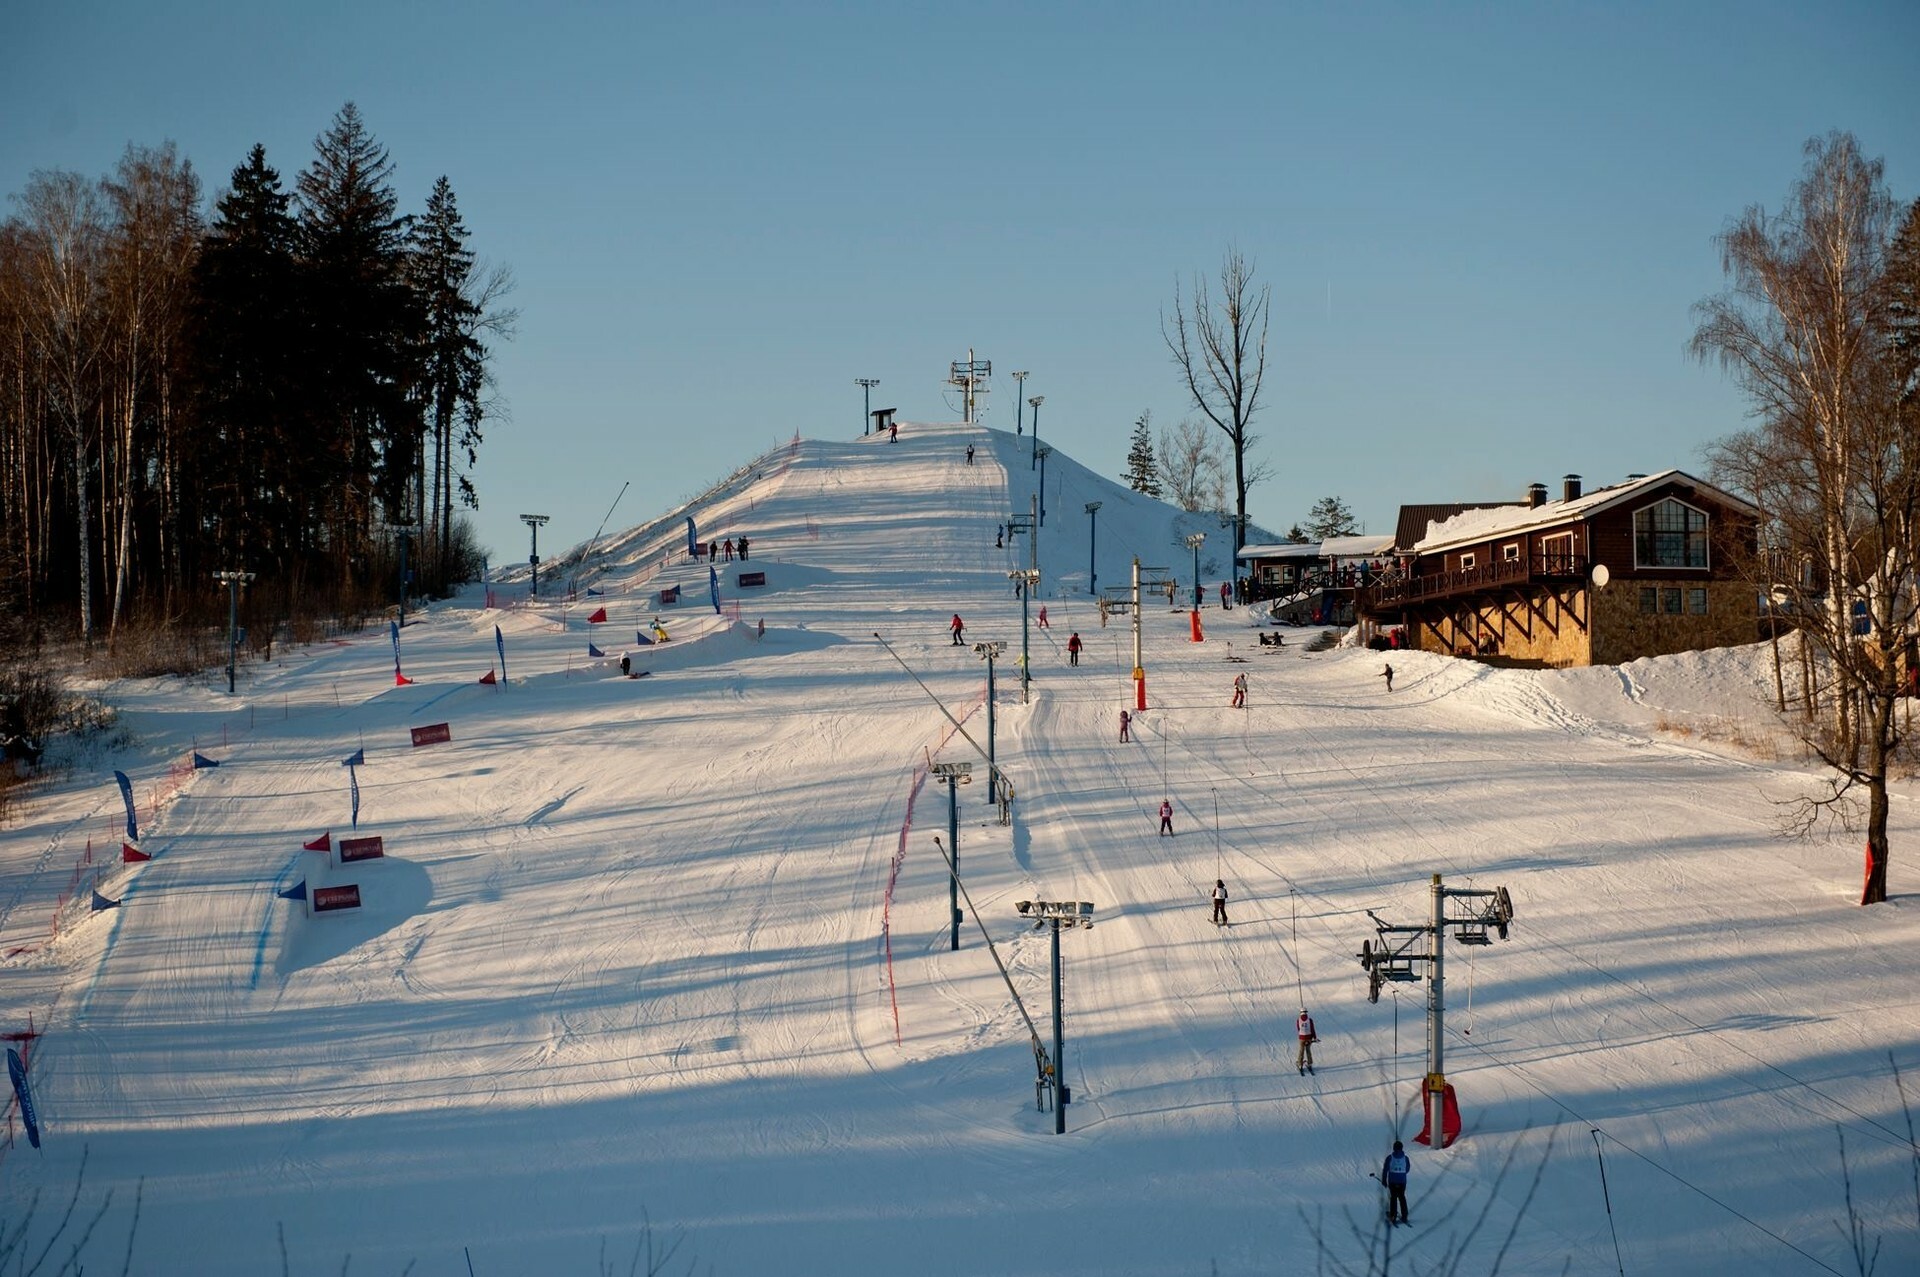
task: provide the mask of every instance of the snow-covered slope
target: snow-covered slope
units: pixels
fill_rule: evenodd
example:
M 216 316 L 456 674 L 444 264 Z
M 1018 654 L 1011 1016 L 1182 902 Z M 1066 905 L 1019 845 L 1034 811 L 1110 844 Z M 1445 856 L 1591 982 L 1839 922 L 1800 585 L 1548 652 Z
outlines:
M 1417 985 L 1369 1004 L 1355 954 L 1381 917 L 1422 921 L 1429 879 L 1510 889 L 1519 913 L 1511 942 L 1449 953 L 1447 1051 L 1467 1125 L 1453 1149 L 1416 1152 L 1411 1227 L 1391 1234 L 1397 1256 L 1423 1267 L 1489 1212 L 1466 1271 L 1484 1271 L 1523 1209 L 1504 1272 L 1850 1272 L 1837 1130 L 1883 1272 L 1920 1269 L 1907 1125 L 1888 1067 L 1920 1068 L 1913 897 L 1859 910 L 1855 840 L 1779 841 L 1772 802 L 1808 786 L 1801 772 L 1660 731 L 1662 719 L 1750 714 L 1767 676 L 1756 653 L 1715 653 L 1590 671 L 1522 672 L 1398 652 L 1390 695 L 1375 652 L 1256 648 L 1241 614 L 1208 610 L 1203 644 L 1165 604 L 1143 610 L 1150 707 L 1118 741 L 1133 655 L 1125 616 L 1103 629 L 1086 593 L 1092 500 L 1101 586 L 1123 584 L 1132 558 L 1188 576 L 1185 532 L 1227 536 L 1053 455 L 1040 553 L 1051 627 L 1032 634 L 1032 703 L 1019 699 L 1020 606 L 1005 576 L 1028 552 L 994 537 L 1034 490 L 1024 440 L 980 428 L 909 424 L 898 441 L 802 442 L 772 452 L 690 507 L 703 539 L 747 535 L 766 586 L 741 589 L 727 564 L 717 616 L 677 512 L 603 540 L 569 573 L 599 597 L 527 602 L 525 580 L 429 612 L 404 631 L 400 687 L 386 634 L 280 655 L 228 699 L 221 681 L 103 685 L 144 743 L 36 798 L 0 836 L 1 1028 L 41 1028 L 31 1058 L 46 1147 L 4 1152 L 4 1220 L 44 1239 L 85 1158 L 83 1200 L 114 1193 L 97 1254 L 117 1257 L 143 1181 L 133 1272 L 272 1272 L 283 1227 L 293 1272 L 505 1273 L 596 1272 L 602 1245 L 625 1260 L 647 1220 L 715 1274 L 1310 1272 L 1316 1234 L 1356 1262 L 1380 1212 L 1374 1172 L 1394 1137 L 1411 1138 L 1425 1046 Z M 1017 792 L 1012 827 L 998 825 L 982 784 L 959 789 L 960 870 L 1026 1004 L 1048 1036 L 1048 941 L 1014 912 L 1021 899 L 1091 900 L 1097 925 L 1065 935 L 1067 1135 L 1035 1108 L 1029 1035 L 972 921 L 949 948 L 945 789 L 926 777 L 930 761 L 979 761 L 927 692 L 985 743 L 984 664 L 946 633 L 957 611 L 971 641 L 1002 638 L 995 748 Z M 388 858 L 358 870 L 362 913 L 310 919 L 276 893 L 316 871 L 302 841 L 351 830 L 346 755 L 365 748 L 358 833 L 384 836 Z M 116 765 L 133 774 L 150 863 L 120 866 Z M 1300 1007 L 1319 1021 L 1318 1074 L 1289 1074 Z M 112 911 L 86 913 L 89 838 Z M 1213 880 L 1229 884 L 1233 928 L 1207 925 Z M 444 720 L 452 741 L 412 749 L 408 728 Z M 509 682 L 481 686 L 499 626 Z M 1896 848 L 1913 846 L 1914 810 L 1900 798 Z M 1227 709 L 1233 674 L 1245 671 L 1250 707 Z M 1155 835 L 1160 799 L 1174 802 L 1175 837 Z M 195 745 L 223 766 L 173 771 Z M 658 616 L 670 642 L 632 642 Z

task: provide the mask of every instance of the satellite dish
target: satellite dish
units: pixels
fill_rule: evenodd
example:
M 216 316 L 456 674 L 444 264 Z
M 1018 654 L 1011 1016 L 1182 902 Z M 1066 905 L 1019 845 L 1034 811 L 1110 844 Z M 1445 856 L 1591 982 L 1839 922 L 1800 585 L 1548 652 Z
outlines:
M 1603 588 L 1609 584 L 1611 577 L 1610 572 L 1605 564 L 1595 564 L 1592 569 L 1591 576 L 1592 583 L 1596 589 Z

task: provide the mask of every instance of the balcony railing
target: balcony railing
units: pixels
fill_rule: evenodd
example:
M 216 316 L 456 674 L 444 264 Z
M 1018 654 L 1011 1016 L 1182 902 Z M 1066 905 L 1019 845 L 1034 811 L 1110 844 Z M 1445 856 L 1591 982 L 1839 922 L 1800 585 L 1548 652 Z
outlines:
M 1590 566 L 1585 556 L 1560 553 L 1528 556 L 1400 580 L 1390 580 L 1363 589 L 1359 606 L 1363 612 L 1379 613 L 1427 601 L 1511 586 L 1584 579 Z

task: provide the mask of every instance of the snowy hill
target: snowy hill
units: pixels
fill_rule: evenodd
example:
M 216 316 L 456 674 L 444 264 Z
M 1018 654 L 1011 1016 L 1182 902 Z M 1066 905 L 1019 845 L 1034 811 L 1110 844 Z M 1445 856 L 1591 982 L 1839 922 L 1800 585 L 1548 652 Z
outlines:
M 83 1202 L 112 1193 L 94 1263 L 116 1263 L 143 1182 L 132 1272 L 272 1272 L 283 1227 L 293 1272 L 451 1274 L 585 1273 L 632 1251 L 646 1218 L 714 1274 L 1185 1274 L 1311 1271 L 1316 1234 L 1359 1269 L 1381 1205 L 1371 1178 L 1394 1137 L 1412 1138 L 1425 1045 L 1419 985 L 1368 1000 L 1357 954 L 1371 920 L 1422 921 L 1429 878 L 1510 889 L 1518 913 L 1510 942 L 1449 951 L 1447 1065 L 1466 1119 L 1458 1144 L 1414 1153 L 1411 1227 L 1390 1234 L 1396 1260 L 1424 1272 L 1486 1216 L 1463 1271 L 1486 1271 L 1519 1215 L 1503 1272 L 1850 1273 L 1837 1128 L 1881 1273 L 1920 1271 L 1909 1129 L 1888 1065 L 1920 1071 L 1920 932 L 1910 894 L 1860 910 L 1855 839 L 1781 842 L 1771 801 L 1809 786 L 1802 771 L 1659 730 L 1662 722 L 1757 714 L 1762 655 L 1745 650 L 1570 672 L 1522 672 L 1399 652 L 1389 695 L 1376 652 L 1256 648 L 1242 613 L 1205 612 L 1205 643 L 1165 603 L 1143 609 L 1150 708 L 1117 740 L 1133 657 L 1126 616 L 1102 628 L 1088 595 L 1089 501 L 1101 501 L 1093 550 L 1102 587 L 1124 584 L 1132 556 L 1189 577 L 1183 534 L 1206 530 L 1219 578 L 1227 536 L 1053 454 L 1039 551 L 1051 628 L 1032 634 L 1033 702 L 1019 700 L 1020 607 L 1006 576 L 1028 553 L 994 535 L 1035 489 L 1024 439 L 976 427 L 913 424 L 897 440 L 795 441 L 679 510 L 560 557 L 581 598 L 527 600 L 525 575 L 425 614 L 401 636 L 402 686 L 386 633 L 284 654 L 226 697 L 224 680 L 103 684 L 140 743 L 34 798 L 0 836 L 0 980 L 8 1032 L 27 1028 L 45 1147 L 3 1152 L 4 1223 L 44 1240 L 84 1164 Z M 946 796 L 929 763 L 978 760 L 927 693 L 985 741 L 985 665 L 946 633 L 957 611 L 969 640 L 1009 640 L 996 696 L 997 753 L 1017 792 L 1009 828 L 978 784 L 959 789 L 960 871 L 1025 1003 L 1048 1036 L 1048 938 L 1014 912 L 1019 899 L 1093 901 L 1097 925 L 1065 934 L 1067 1135 L 1035 1108 L 1029 1034 L 970 916 L 955 953 L 947 929 Z M 314 918 L 277 893 L 322 873 L 301 844 L 324 832 L 382 836 L 385 859 L 324 872 L 363 888 L 359 913 Z M 722 564 L 722 613 L 684 551 L 686 514 L 704 538 L 750 537 L 751 564 Z M 133 778 L 146 863 L 122 865 L 118 766 Z M 1318 1018 L 1318 1073 L 1290 1073 L 1300 1007 Z M 1232 929 L 1207 925 L 1213 880 L 1229 884 Z M 357 831 L 342 759 L 364 748 Z M 1895 848 L 1915 846 L 1915 809 L 1901 794 Z M 452 740 L 413 748 L 408 729 L 442 721 Z M 1234 674 L 1251 681 L 1248 709 L 1227 709 Z M 1161 798 L 1173 800 L 1175 837 L 1155 835 Z M 93 882 L 119 908 L 87 912 Z M 181 769 L 195 747 L 222 766 Z M 638 643 L 657 616 L 671 641 Z

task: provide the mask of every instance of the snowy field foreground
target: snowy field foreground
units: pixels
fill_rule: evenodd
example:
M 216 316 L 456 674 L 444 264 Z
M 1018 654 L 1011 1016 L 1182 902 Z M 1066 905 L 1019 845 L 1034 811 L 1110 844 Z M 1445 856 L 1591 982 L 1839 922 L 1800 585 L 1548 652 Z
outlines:
M 1041 552 L 1051 629 L 1034 631 L 1032 704 L 1019 700 L 1020 607 L 1005 578 L 1027 549 L 995 549 L 995 526 L 1034 492 L 1024 440 L 971 426 L 903 426 L 900 439 L 782 446 L 684 511 L 604 540 L 574 602 L 485 610 L 479 593 L 421 614 L 403 633 L 404 687 L 386 634 L 283 653 L 226 696 L 224 679 L 102 684 L 135 740 L 25 803 L 0 838 L 0 1028 L 43 1030 L 31 1053 L 45 1148 L 18 1139 L 0 1162 L 0 1219 L 40 1247 L 82 1171 L 82 1215 L 112 1191 L 85 1269 L 118 1273 L 139 1187 L 133 1273 L 250 1274 L 292 1272 L 494 1277 L 624 1271 L 646 1221 L 711 1274 L 1265 1274 L 1315 1271 L 1315 1235 L 1360 1272 L 1381 1211 L 1375 1172 L 1395 1135 L 1411 1140 L 1425 1045 L 1418 985 L 1369 1003 L 1357 954 L 1371 921 L 1423 922 L 1429 877 L 1512 892 L 1513 939 L 1473 952 L 1449 945 L 1447 1054 L 1466 1129 L 1449 1151 L 1414 1150 L 1411 1227 L 1392 1231 L 1392 1271 L 1429 1271 L 1485 1215 L 1461 1271 L 1553 1274 L 1852 1274 L 1841 1158 L 1881 1274 L 1920 1272 L 1913 1148 L 1888 1059 L 1920 1085 L 1916 819 L 1910 783 L 1896 797 L 1892 903 L 1859 909 L 1860 839 L 1780 840 L 1775 801 L 1810 788 L 1809 774 L 1666 726 L 1762 715 L 1762 648 L 1565 672 L 1526 672 L 1399 652 L 1389 695 L 1377 652 L 1258 649 L 1242 612 L 1205 611 L 1205 643 L 1163 602 L 1145 610 L 1150 709 L 1117 741 L 1132 661 L 1126 617 L 1102 629 L 1088 598 L 1088 501 L 1097 500 L 1100 585 L 1124 584 L 1131 557 L 1190 576 L 1184 532 L 1204 529 L 1217 581 L 1226 535 L 1053 455 Z M 997 685 L 997 752 L 1018 793 L 1011 828 L 998 824 L 982 784 L 961 788 L 960 865 L 974 903 L 1046 1036 L 1048 940 L 1014 913 L 1020 899 L 1093 901 L 1097 925 L 1065 935 L 1067 1135 L 1036 1109 L 1028 1033 L 972 921 L 950 952 L 942 838 L 948 804 L 928 762 L 979 760 L 874 636 L 879 633 L 983 744 L 985 665 L 945 630 L 957 610 L 972 640 L 1010 640 Z M 276 894 L 313 873 L 303 841 L 352 829 L 345 757 L 361 748 L 359 834 L 384 837 L 386 860 L 329 872 L 363 888 L 361 913 L 313 918 Z M 722 588 L 732 614 L 716 615 L 684 550 L 683 512 L 714 538 L 747 534 L 763 589 Z M 116 766 L 133 777 L 148 863 L 122 866 Z M 1318 1074 L 1290 1073 L 1301 1005 L 1319 1020 Z M 1207 923 L 1214 878 L 1231 888 L 1231 930 Z M 446 721 L 451 741 L 412 749 L 408 728 Z M 89 914 L 88 841 L 111 910 Z M 509 682 L 481 686 L 500 626 Z M 1176 837 L 1155 836 L 1161 798 L 1172 797 Z M 629 642 L 658 613 L 672 642 Z M 678 582 L 687 601 L 661 610 L 651 592 Z M 182 773 L 194 747 L 223 765 Z M 1242 670 L 1250 707 L 1226 708 Z

